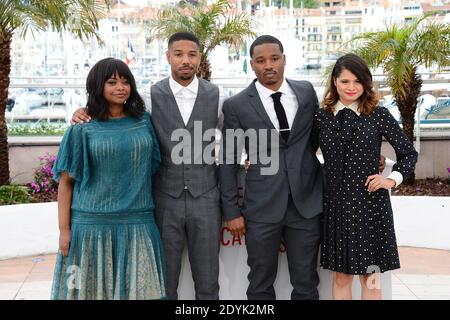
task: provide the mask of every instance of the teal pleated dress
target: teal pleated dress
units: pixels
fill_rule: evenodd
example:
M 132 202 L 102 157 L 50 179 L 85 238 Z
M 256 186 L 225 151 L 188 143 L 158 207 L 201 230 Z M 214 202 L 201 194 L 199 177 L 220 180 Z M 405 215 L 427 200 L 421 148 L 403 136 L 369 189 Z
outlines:
M 71 239 L 69 255 L 65 258 L 61 253 L 57 254 L 51 297 L 55 300 L 101 300 L 160 299 L 165 297 L 165 275 L 163 257 L 163 250 L 158 229 L 154 221 L 152 191 L 152 175 L 158 169 L 160 162 L 160 152 L 149 114 L 145 113 L 141 120 L 128 117 L 103 121 L 94 120 L 86 124 L 71 126 L 64 135 L 54 167 L 54 178 L 58 181 L 62 172 L 67 172 L 74 180 L 71 210 Z

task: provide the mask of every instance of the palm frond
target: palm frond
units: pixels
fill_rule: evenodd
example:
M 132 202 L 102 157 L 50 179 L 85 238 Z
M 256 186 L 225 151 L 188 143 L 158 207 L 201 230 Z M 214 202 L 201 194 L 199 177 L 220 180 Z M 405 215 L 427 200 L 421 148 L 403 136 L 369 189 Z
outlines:
M 411 47 L 412 54 L 415 54 L 417 63 L 423 64 L 426 67 L 430 67 L 434 64 L 436 64 L 440 67 L 450 66 L 450 26 L 449 24 L 432 21 L 418 30 L 416 35 L 416 39 Z
M 233 47 L 237 47 L 243 44 L 245 37 L 253 37 L 256 35 L 253 30 L 253 23 L 251 18 L 248 14 L 244 13 L 235 16 L 231 16 L 227 13 L 232 7 L 230 0 L 219 0 L 208 6 L 206 1 L 202 1 L 199 6 L 186 5 L 181 8 L 165 8 L 158 13 L 157 18 L 143 27 L 143 31 L 151 38 L 167 39 L 174 33 L 182 31 L 190 32 L 196 35 L 200 42 L 200 50 L 202 61 L 206 61 L 211 51 L 218 45 L 225 43 Z
M 254 37 L 257 35 L 253 30 L 253 25 L 252 21 L 247 14 L 243 13 L 232 17 L 226 18 L 225 22 L 222 28 L 221 28 L 214 33 L 211 39 L 206 48 L 206 56 L 211 51 L 217 46 L 223 43 L 226 43 L 232 47 L 237 48 L 244 44 L 245 37 Z
M 412 71 L 418 64 L 417 54 L 414 50 L 417 29 L 429 15 L 424 15 L 410 25 L 400 27 L 396 24 L 387 26 L 385 30 L 378 32 L 365 33 L 353 38 L 351 41 L 358 43 L 355 53 L 361 56 L 367 63 L 371 67 L 383 67 L 384 72 L 387 76 L 387 81 L 394 95 L 404 95 L 406 82 L 405 79 L 408 79 Z
M 413 66 L 409 60 L 407 54 L 399 54 L 392 57 L 385 62 L 383 68 L 384 72 L 387 76 L 387 81 L 391 89 L 393 95 L 405 95 L 405 90 L 404 86 L 408 84 L 405 81 L 413 68 Z
M 19 30 L 21 36 L 25 36 L 28 31 L 43 31 L 50 27 L 59 32 L 65 30 L 69 31 L 81 38 L 93 35 L 99 38 L 97 32 L 98 24 L 98 20 L 105 16 L 109 6 L 109 0 L 100 1 L 96 0 L 67 0 L 63 1 L 37 0 L 22 1 L 18 0 L 5 0 L 0 6 L 3 12 L 0 21 L 0 30 L 8 30 L 12 32 L 15 30 Z
M 186 13 L 184 8 L 182 12 L 181 9 L 176 8 L 170 8 L 159 11 L 155 20 L 150 21 L 148 25 L 143 29 L 147 34 L 155 38 L 160 39 L 168 38 L 172 34 L 176 32 L 184 31 L 193 32 L 193 25 L 192 18 Z
M 208 15 L 210 18 L 215 20 L 232 8 L 231 2 L 228 0 L 218 0 L 217 2 L 213 3 L 208 11 Z
M 370 67 L 375 68 L 383 64 L 389 56 L 396 55 L 401 49 L 403 38 L 399 33 L 398 26 L 394 25 L 387 28 L 386 31 L 365 33 L 350 40 L 357 42 L 355 53 L 362 57 Z
M 423 14 L 414 20 L 413 21 L 412 23 L 403 27 L 403 29 L 407 30 L 412 34 L 416 33 L 416 32 L 420 26 L 421 25 L 422 25 L 424 21 L 428 19 L 429 17 L 433 16 L 438 12 L 428 12 Z
M 321 73 L 320 74 L 320 79 L 323 86 L 327 87 L 331 80 L 332 74 L 333 69 L 335 64 L 331 64 L 322 69 Z

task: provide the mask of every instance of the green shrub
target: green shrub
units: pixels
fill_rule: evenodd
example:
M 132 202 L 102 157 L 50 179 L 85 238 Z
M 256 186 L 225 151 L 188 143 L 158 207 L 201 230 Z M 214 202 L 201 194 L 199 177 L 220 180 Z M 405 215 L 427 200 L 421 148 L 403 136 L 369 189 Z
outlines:
M 4 185 L 0 187 L 0 205 L 7 205 L 27 203 L 31 203 L 31 197 L 29 193 L 29 189 L 27 187 L 15 185 Z
M 45 122 L 41 122 L 33 123 L 32 122 L 22 123 L 13 122 L 8 124 L 8 135 L 11 136 L 59 136 L 64 134 L 68 126 L 68 124 L 64 122 L 49 123 L 44 121 Z

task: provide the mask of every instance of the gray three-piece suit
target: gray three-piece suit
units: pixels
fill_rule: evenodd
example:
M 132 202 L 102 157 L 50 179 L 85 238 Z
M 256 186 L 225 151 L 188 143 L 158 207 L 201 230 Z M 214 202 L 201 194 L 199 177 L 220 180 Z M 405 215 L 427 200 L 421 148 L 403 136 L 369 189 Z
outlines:
M 207 164 L 197 151 L 198 158 L 194 160 L 194 121 L 201 121 L 202 129 L 201 134 L 210 129 L 215 129 L 218 124 L 218 113 L 219 91 L 218 87 L 200 78 L 196 101 L 187 125 L 185 125 L 167 78 L 151 86 L 152 121 L 157 135 L 161 153 L 161 166 L 154 178 L 154 189 L 155 213 L 156 219 L 162 238 L 167 269 L 167 294 L 169 299 L 177 299 L 177 290 L 184 244 L 187 242 L 188 252 L 197 299 L 218 299 L 219 287 L 218 281 L 219 267 L 219 253 L 221 216 L 216 164 Z M 187 139 L 183 139 L 185 151 L 189 150 L 191 154 L 190 161 L 184 161 L 180 164 L 175 164 L 172 160 L 171 155 L 173 148 L 182 141 L 171 141 L 171 134 L 178 129 L 186 129 L 192 139 L 190 145 Z M 202 142 L 202 150 L 215 139 L 208 142 Z

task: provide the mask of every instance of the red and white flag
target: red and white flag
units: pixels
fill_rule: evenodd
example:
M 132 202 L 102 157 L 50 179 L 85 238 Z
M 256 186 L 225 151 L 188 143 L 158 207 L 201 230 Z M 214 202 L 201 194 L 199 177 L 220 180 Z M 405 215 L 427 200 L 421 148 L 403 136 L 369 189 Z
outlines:
M 129 39 L 128 40 L 128 47 L 126 56 L 125 61 L 126 64 L 129 65 L 134 61 L 136 55 L 132 45 Z

